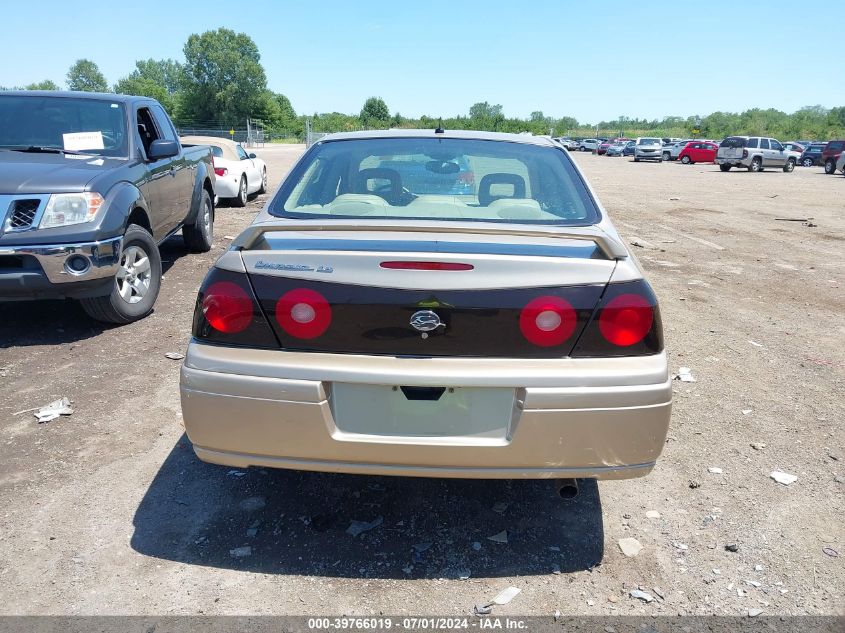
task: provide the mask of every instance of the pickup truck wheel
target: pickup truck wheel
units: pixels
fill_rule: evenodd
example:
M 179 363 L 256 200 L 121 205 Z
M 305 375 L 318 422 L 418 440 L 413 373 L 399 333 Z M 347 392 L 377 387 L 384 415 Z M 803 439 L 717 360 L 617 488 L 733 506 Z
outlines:
M 240 207 L 246 206 L 247 201 L 248 197 L 247 190 L 247 181 L 245 175 L 241 177 L 239 185 L 239 191 L 237 196 L 232 200 L 233 206 Z
M 826 174 L 830 175 L 835 173 L 835 163 L 833 159 L 828 159 L 825 163 L 824 170 Z
M 795 166 L 795 159 L 791 158 L 786 161 L 783 167 L 783 171 L 788 173 L 793 171 Z
M 267 192 L 267 174 L 266 169 L 262 170 L 261 181 L 261 185 L 257 193 L 259 194 L 263 194 Z
M 81 299 L 80 302 L 85 312 L 93 319 L 104 322 L 122 324 L 133 322 L 146 316 L 151 312 L 160 289 L 162 271 L 159 250 L 152 236 L 144 228 L 133 224 L 128 227 L 125 233 L 119 268 L 115 276 L 115 282 L 110 294 L 106 296 Z
M 812 158 L 806 157 L 802 160 L 802 165 L 805 167 L 810 167 L 814 166 L 814 161 Z
M 763 170 L 762 163 L 761 159 L 758 157 L 754 157 L 752 161 L 748 168 L 749 171 L 754 172 L 759 172 Z
M 214 211 L 211 198 L 206 190 L 203 190 L 201 194 L 200 205 L 194 225 L 187 225 L 183 226 L 182 231 L 183 241 L 187 249 L 192 252 L 207 252 L 211 249 L 213 241 L 213 233 Z
M 726 172 L 730 171 L 731 167 L 731 165 L 726 164 L 722 164 L 721 166 L 720 164 L 720 169 L 722 172 Z
M 682 165 L 683 164 L 687 165 L 691 163 L 691 160 L 689 156 L 686 155 L 681 158 Z

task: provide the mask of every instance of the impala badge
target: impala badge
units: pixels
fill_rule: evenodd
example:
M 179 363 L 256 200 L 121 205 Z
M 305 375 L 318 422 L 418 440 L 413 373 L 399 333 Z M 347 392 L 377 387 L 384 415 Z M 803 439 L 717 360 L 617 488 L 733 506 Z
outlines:
M 410 320 L 410 325 L 422 333 L 423 339 L 428 337 L 427 333 L 435 330 L 439 327 L 445 327 L 445 324 L 441 322 L 440 317 L 434 312 L 430 310 L 422 310 L 414 313 Z

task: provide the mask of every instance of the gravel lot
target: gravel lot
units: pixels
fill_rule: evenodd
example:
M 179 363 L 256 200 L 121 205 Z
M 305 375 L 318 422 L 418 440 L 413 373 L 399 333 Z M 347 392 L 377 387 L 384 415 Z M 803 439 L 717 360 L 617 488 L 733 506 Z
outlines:
M 196 290 L 207 268 L 267 199 L 262 195 L 245 209 L 219 208 L 212 254 L 185 256 L 178 236 L 164 244 L 165 278 L 154 315 L 138 323 L 118 328 L 94 325 L 72 301 L 0 305 L 0 543 L 0 614 L 464 614 L 511 584 L 523 591 L 495 614 L 744 614 L 759 608 L 766 614 L 844 614 L 845 563 L 843 429 L 845 417 L 845 177 L 823 175 L 821 168 L 722 173 L 713 165 L 650 164 L 575 153 L 608 211 L 642 263 L 659 296 L 673 368 L 690 367 L 697 382 L 676 382 L 675 413 L 663 457 L 649 478 L 620 482 L 584 482 L 575 501 L 558 501 L 549 482 L 415 480 L 252 470 L 243 474 L 197 461 L 182 431 L 178 390 L 179 364 L 164 353 L 185 351 Z M 274 187 L 303 149 L 301 145 L 261 149 Z M 26 410 L 66 395 L 73 401 L 74 414 L 40 426 Z M 371 521 L 379 517 L 383 524 L 355 538 L 344 533 L 352 520 Z M 643 550 L 631 559 L 620 553 L 619 539 L 637 538 Z M 769 478 L 776 469 L 799 477 L 787 487 Z M 628 596 L 638 585 L 657 598 L 649 604 Z M 487 539 L 507 529 L 507 544 Z M 776 218 L 811 218 L 811 225 Z

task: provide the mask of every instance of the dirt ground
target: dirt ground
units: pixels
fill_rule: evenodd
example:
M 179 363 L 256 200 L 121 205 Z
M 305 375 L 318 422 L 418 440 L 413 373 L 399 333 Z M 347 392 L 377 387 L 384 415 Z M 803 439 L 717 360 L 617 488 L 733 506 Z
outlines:
M 177 362 L 164 355 L 186 349 L 196 291 L 207 269 L 267 199 L 263 195 L 243 209 L 219 208 L 213 253 L 185 256 L 179 235 L 162 245 L 166 274 L 154 315 L 124 328 L 93 324 L 73 302 L 0 304 L 0 614 L 465 614 L 511 584 L 523 591 L 495 614 L 744 614 L 759 608 L 766 614 L 845 614 L 845 535 L 843 422 L 845 413 L 845 179 L 814 168 L 721 173 L 714 165 L 649 164 L 576 153 L 594 188 L 643 265 L 659 297 L 673 370 L 689 366 L 697 382 L 676 382 L 672 424 L 663 457 L 648 478 L 619 482 L 583 482 L 579 498 L 558 501 L 549 482 L 448 481 L 314 474 L 252 469 L 244 474 L 197 461 L 181 426 Z M 261 149 L 274 187 L 303 149 L 300 145 Z M 40 426 L 27 410 L 64 396 L 73 400 L 74 414 Z M 379 517 L 382 525 L 355 538 L 344 533 L 351 520 L 370 521 Z M 623 556 L 617 541 L 633 536 L 644 548 L 634 559 Z M 776 469 L 798 476 L 788 487 L 769 478 Z M 657 599 L 647 604 L 628 595 L 638 585 Z M 506 545 L 486 538 L 507 529 Z M 812 217 L 812 224 L 777 220 Z

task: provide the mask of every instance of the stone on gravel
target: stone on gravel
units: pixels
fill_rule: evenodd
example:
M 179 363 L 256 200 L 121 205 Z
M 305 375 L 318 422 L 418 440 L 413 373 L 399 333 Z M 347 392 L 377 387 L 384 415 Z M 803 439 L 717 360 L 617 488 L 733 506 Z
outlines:
M 723 473 L 723 469 L 719 467 L 708 467 L 708 472 L 712 474 L 721 474 Z
M 743 580 L 744 583 L 753 587 L 758 588 L 762 586 L 762 583 L 758 581 L 752 580 Z
M 642 544 L 637 539 L 629 537 L 620 539 L 619 538 L 618 545 L 624 556 L 631 558 L 637 556 L 643 548 Z
M 383 516 L 379 516 L 371 522 L 352 520 L 346 531 L 346 533 L 351 535 L 353 538 L 363 533 L 373 529 L 379 526 L 383 523 Z
M 788 486 L 797 481 L 798 477 L 794 475 L 787 473 L 779 471 L 774 471 L 770 473 L 770 477 L 779 483 Z
M 739 546 L 735 543 L 725 544 L 725 550 L 729 552 L 738 552 Z
M 472 548 L 476 551 L 480 551 L 482 548 L 482 544 L 479 542 L 473 542 L 472 544 Z
M 506 529 L 496 534 L 488 537 L 486 539 L 494 542 L 504 544 L 508 543 L 508 533 Z
M 654 601 L 654 597 L 650 594 L 646 592 L 637 589 L 630 591 L 630 597 L 641 600 L 647 603 Z
M 645 516 L 650 519 L 657 519 L 661 517 L 661 515 L 658 511 L 654 510 L 650 510 L 646 512 Z
M 828 547 L 824 547 L 822 551 L 828 556 L 835 558 L 839 558 L 839 553 L 835 550 L 832 548 Z
M 185 355 L 177 352 L 167 352 L 165 355 L 166 358 L 172 360 L 181 360 L 185 358 Z
M 252 552 L 251 546 L 244 546 L 240 547 L 234 548 L 230 550 L 230 556 L 234 558 L 241 558 L 251 556 Z
M 254 496 L 245 499 L 239 503 L 239 507 L 243 510 L 247 512 L 251 512 L 259 510 L 266 506 L 266 501 L 264 497 L 258 496 Z
M 474 611 L 475 615 L 488 615 L 492 613 L 492 602 L 487 604 L 478 604 L 474 606 Z
M 751 608 L 753 609 L 749 609 L 748 614 L 749 617 L 756 617 L 763 613 L 763 609 L 759 608 Z
M 689 483 L 689 488 L 692 489 L 696 489 L 700 487 L 701 485 L 698 481 L 692 480 Z

